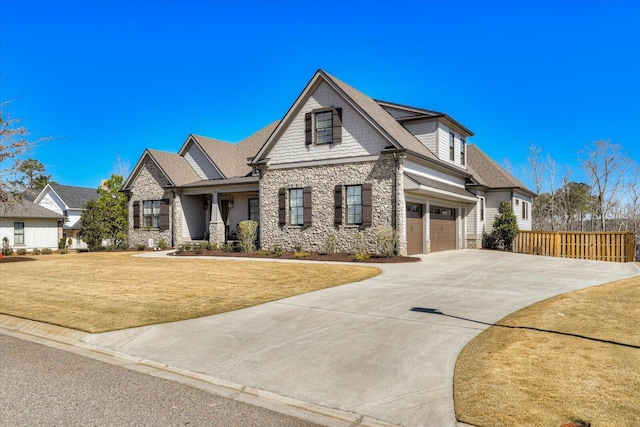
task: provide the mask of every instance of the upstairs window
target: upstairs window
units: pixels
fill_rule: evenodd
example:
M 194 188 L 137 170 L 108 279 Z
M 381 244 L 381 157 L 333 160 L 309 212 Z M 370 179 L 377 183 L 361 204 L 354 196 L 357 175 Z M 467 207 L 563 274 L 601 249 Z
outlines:
M 24 245 L 24 222 L 14 222 L 14 244 L 17 245 Z
M 332 111 L 327 111 L 323 112 L 316 113 L 315 117 L 316 129 L 316 143 L 319 144 L 332 143 L 333 139 Z
M 321 108 L 305 114 L 305 144 L 308 145 L 317 144 L 315 145 L 340 143 L 342 138 L 342 108 Z
M 452 161 L 456 160 L 455 159 L 455 137 L 454 133 L 450 133 L 449 144 L 449 159 Z
M 463 139 L 461 139 L 461 144 L 460 151 L 461 159 L 460 163 L 464 166 L 466 161 L 466 141 Z

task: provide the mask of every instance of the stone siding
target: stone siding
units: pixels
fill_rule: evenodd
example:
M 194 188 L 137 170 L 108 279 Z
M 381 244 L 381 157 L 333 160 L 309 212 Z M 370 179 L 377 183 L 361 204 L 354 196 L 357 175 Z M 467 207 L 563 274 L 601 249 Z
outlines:
M 481 249 L 482 247 L 482 240 L 480 239 L 467 238 L 466 241 L 466 249 Z
M 361 231 L 366 252 L 376 253 L 376 242 L 375 227 L 380 226 L 396 227 L 395 206 L 396 167 L 393 158 L 382 158 L 376 161 L 369 162 L 329 165 L 290 169 L 268 169 L 264 171 L 260 184 L 261 238 L 261 248 L 272 250 L 278 246 L 285 250 L 293 250 L 296 245 L 307 251 L 324 251 L 327 239 L 331 235 L 336 235 L 338 252 L 353 252 L 357 244 L 357 236 Z M 365 228 L 355 225 L 346 225 L 344 217 L 342 225 L 334 225 L 334 185 L 355 185 L 363 183 L 372 183 L 372 226 Z M 278 189 L 312 187 L 312 226 L 306 227 L 289 225 L 279 226 Z M 345 194 L 343 190 L 343 215 L 346 214 Z M 288 194 L 287 195 L 287 222 L 289 221 Z
M 181 210 L 179 206 L 179 198 L 174 198 L 171 191 L 163 187 L 167 181 L 166 177 L 156 166 L 153 162 L 147 161 L 138 174 L 130 189 L 128 205 L 128 233 L 129 245 L 133 247 L 141 244 L 147 247 L 149 239 L 153 239 L 155 246 L 162 238 L 169 245 L 174 244 L 176 246 L 178 242 L 172 242 L 172 230 L 174 218 L 178 226 L 180 222 L 179 214 Z M 161 230 L 157 228 L 147 228 L 143 227 L 143 201 L 148 200 L 160 200 L 163 199 L 170 199 L 169 226 L 167 230 Z M 134 230 L 133 213 L 133 201 L 140 201 L 140 228 Z M 175 216 L 170 212 L 176 208 Z

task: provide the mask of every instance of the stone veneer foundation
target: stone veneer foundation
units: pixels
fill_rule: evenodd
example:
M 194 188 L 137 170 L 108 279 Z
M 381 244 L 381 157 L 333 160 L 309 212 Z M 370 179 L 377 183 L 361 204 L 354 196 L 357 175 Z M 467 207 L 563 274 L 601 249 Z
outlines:
M 290 169 L 263 169 L 260 184 L 261 248 L 273 250 L 276 246 L 289 251 L 298 246 L 307 251 L 324 251 L 329 236 L 336 235 L 337 251 L 342 252 L 354 252 L 358 243 L 358 234 L 362 232 L 365 250 L 370 253 L 375 253 L 377 247 L 375 230 L 376 226 L 390 226 L 396 229 L 396 161 L 390 157 L 382 157 L 376 161 L 304 167 L 298 167 Z M 372 183 L 372 226 L 365 228 L 355 225 L 347 225 L 345 216 L 341 225 L 334 225 L 334 186 L 339 185 L 356 185 L 364 183 Z M 289 225 L 279 226 L 278 191 L 281 187 L 287 189 L 311 187 L 312 209 L 312 225 L 308 227 Z M 345 192 L 343 190 L 343 215 L 346 215 Z M 289 200 L 287 191 L 287 224 L 290 220 L 288 207 Z M 401 211 L 404 215 L 404 205 Z

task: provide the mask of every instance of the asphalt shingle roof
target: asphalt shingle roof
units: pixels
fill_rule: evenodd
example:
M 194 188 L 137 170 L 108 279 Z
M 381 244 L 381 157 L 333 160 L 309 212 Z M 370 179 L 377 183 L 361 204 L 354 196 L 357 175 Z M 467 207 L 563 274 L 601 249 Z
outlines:
M 17 219 L 24 218 L 53 219 L 64 220 L 64 216 L 34 203 L 28 200 L 22 199 L 10 198 L 8 202 L 0 202 L 0 217 Z
M 238 177 L 242 177 L 251 173 L 252 169 L 248 164 L 248 159 L 253 158 L 276 128 L 280 121 L 275 121 L 236 144 L 197 135 L 192 135 L 193 137 L 226 178 Z
M 68 208 L 79 209 L 83 209 L 87 202 L 91 200 L 96 200 L 98 197 L 97 189 L 56 184 L 50 184 L 51 188 L 56 192 L 67 206 Z
M 405 128 L 375 100 L 354 88 L 331 75 L 321 70 L 320 72 L 332 81 L 368 115 L 386 131 L 393 140 L 403 148 L 431 159 L 434 160 L 440 160 L 428 149 L 412 134 Z
M 152 149 L 147 149 L 148 153 L 156 162 L 170 181 L 176 186 L 181 186 L 201 179 L 198 175 L 188 163 L 186 159 L 180 155 Z
M 468 170 L 481 185 L 492 188 L 520 188 L 530 192 L 525 185 L 499 165 L 475 145 L 467 145 Z

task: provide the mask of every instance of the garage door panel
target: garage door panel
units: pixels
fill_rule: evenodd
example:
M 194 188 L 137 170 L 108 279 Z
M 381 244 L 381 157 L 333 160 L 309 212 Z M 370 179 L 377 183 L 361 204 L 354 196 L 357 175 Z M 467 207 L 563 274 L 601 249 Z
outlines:
M 409 255 L 422 253 L 424 252 L 423 245 L 423 215 L 422 204 L 407 203 L 406 233 L 407 241 L 407 252 Z
M 455 209 L 435 207 L 431 207 L 430 212 L 430 251 L 432 252 L 456 249 L 456 220 Z

